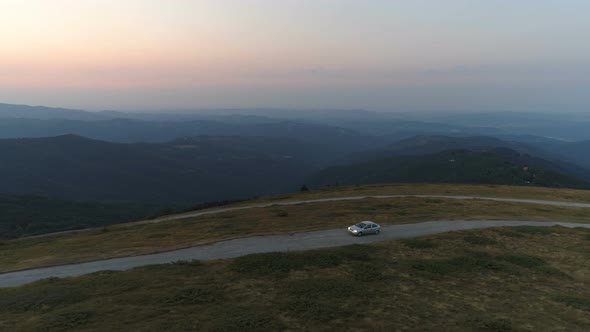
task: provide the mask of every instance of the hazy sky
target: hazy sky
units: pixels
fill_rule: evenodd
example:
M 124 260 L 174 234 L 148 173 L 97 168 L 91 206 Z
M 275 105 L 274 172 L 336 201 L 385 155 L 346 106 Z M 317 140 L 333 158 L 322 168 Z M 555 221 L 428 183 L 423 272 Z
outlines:
M 101 109 L 155 109 L 223 107 L 358 108 L 385 110 L 590 110 L 590 1 L 584 0 L 191 0 L 0 0 L 0 102 Z

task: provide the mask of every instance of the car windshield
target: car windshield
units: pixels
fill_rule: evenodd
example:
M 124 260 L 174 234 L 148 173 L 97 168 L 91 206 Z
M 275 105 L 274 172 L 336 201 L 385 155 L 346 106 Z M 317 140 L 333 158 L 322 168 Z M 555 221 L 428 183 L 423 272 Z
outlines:
M 355 226 L 361 228 L 365 228 L 367 224 L 361 222 L 361 223 L 356 224 Z

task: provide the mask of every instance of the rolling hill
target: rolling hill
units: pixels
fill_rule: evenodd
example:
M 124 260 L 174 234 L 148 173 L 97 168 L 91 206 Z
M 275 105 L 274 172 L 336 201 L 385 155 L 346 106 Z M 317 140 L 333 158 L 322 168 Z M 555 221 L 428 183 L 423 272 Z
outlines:
M 584 163 L 585 153 L 579 153 L 584 151 L 584 142 L 564 142 L 540 137 L 510 137 L 506 140 L 487 136 L 455 136 L 433 135 L 419 135 L 401 140 L 383 147 L 364 151 L 350 155 L 347 161 L 351 163 L 359 163 L 364 161 L 379 160 L 400 156 L 416 156 L 436 153 L 448 150 L 466 150 L 483 152 L 499 148 L 505 148 L 517 151 L 522 155 L 534 156 L 538 158 L 537 162 L 541 162 L 546 167 L 558 172 L 574 176 L 590 182 L 590 163 Z M 545 159 L 544 163 L 539 159 Z M 521 138 L 523 141 L 515 140 Z
M 65 135 L 56 137 L 0 140 L 0 153 L 5 157 L 0 166 L 0 193 L 29 194 L 59 199 L 89 201 L 177 203 L 182 204 L 253 197 L 297 190 L 304 181 L 316 185 L 391 182 L 437 182 L 524 184 L 578 188 L 586 186 L 583 175 L 589 175 L 586 170 L 564 163 L 557 163 L 523 153 L 527 146 L 485 137 L 469 137 L 421 136 L 401 141 L 384 149 L 374 149 L 362 154 L 353 154 L 352 163 L 346 164 L 342 162 L 352 149 L 361 147 L 334 143 L 341 138 L 333 137 L 333 141 L 307 137 L 311 141 L 301 141 L 288 138 L 244 136 L 207 136 L 179 138 L 165 143 L 148 143 L 126 144 L 100 141 L 73 135 Z M 530 171 L 522 171 L 523 164 L 531 167 Z M 508 148 L 513 146 L 523 149 L 518 152 Z M 450 163 L 451 158 L 458 162 Z M 333 166 L 339 163 L 346 166 Z
M 542 159 L 532 157 L 507 148 L 497 148 L 486 151 L 456 150 L 447 150 L 430 154 L 420 155 L 403 155 L 342 166 L 331 167 L 317 173 L 309 179 L 314 186 L 384 183 L 400 182 L 405 183 L 427 182 L 438 183 L 480 183 L 518 185 L 530 185 L 556 187 L 589 188 L 588 183 L 569 175 L 560 173 L 560 166 Z
M 56 119 L 0 118 L 0 138 L 38 138 L 71 134 L 101 140 L 123 143 L 147 142 L 158 143 L 166 142 L 180 137 L 205 136 L 244 136 L 249 137 L 256 136 L 295 139 L 315 143 L 319 142 L 350 145 L 362 148 L 368 147 L 375 143 L 375 139 L 361 135 L 352 130 L 333 126 L 293 121 L 266 119 L 258 119 L 254 121 L 249 118 L 228 116 L 205 119 L 181 121 L 149 121 L 137 119 L 120 118 L 90 121 L 82 120 Z
M 536 147 L 547 151 L 560 157 L 560 159 L 566 162 L 573 163 L 585 167 L 590 168 L 590 141 L 579 141 L 573 142 L 557 141 L 552 141 L 535 143 Z
M 114 204 L 67 201 L 27 195 L 12 195 L 0 194 L 0 240 L 70 230 L 104 226 L 146 218 L 157 212 L 161 207 L 145 204 Z
M 357 329 L 362 330 L 457 330 L 480 331 L 560 330 L 585 331 L 589 326 L 590 291 L 588 280 L 590 245 L 587 228 L 535 227 L 535 221 L 526 226 L 463 230 L 393 241 L 375 236 L 358 238 L 344 234 L 344 227 L 354 220 L 369 218 L 391 227 L 389 237 L 399 236 L 394 230 L 423 227 L 423 221 L 446 220 L 458 225 L 477 223 L 482 218 L 530 220 L 566 220 L 589 223 L 587 208 L 474 200 L 415 197 L 386 199 L 346 200 L 249 209 L 156 224 L 124 225 L 67 235 L 0 242 L 0 269 L 7 271 L 23 268 L 91 260 L 132 255 L 195 246 L 238 237 L 249 237 L 258 249 L 271 243 L 283 246 L 295 231 L 306 237 L 311 230 L 323 230 L 323 236 L 313 236 L 316 241 L 330 241 L 324 234 L 333 232 L 352 245 L 310 250 L 286 250 L 221 259 L 204 258 L 200 261 L 177 261 L 153 266 L 151 256 L 143 266 L 117 272 L 109 265 L 94 273 L 63 278 L 53 277 L 22 286 L 0 289 L 0 329 L 9 331 L 48 330 L 199 330 L 228 331 Z M 382 194 L 404 193 L 408 189 L 460 194 L 465 190 L 497 196 L 506 192 L 526 198 L 558 198 L 567 202 L 589 201 L 588 191 L 517 187 L 437 185 L 421 186 L 379 186 L 328 189 L 320 192 L 330 197 L 375 190 Z M 379 314 L 369 319 L 359 319 L 357 314 L 360 307 Z M 294 194 L 290 199 L 307 199 L 318 192 Z M 280 197 L 271 197 L 275 203 L 281 202 Z M 218 287 L 211 287 L 212 279 Z
M 232 137 L 218 138 L 208 137 L 178 140 L 163 144 L 122 144 L 99 141 L 72 135 L 35 139 L 0 140 L 0 154 L 4 157 L 0 167 L 0 192 L 38 195 L 53 198 L 76 200 L 125 201 L 192 203 L 237 198 L 246 198 L 292 190 L 301 186 L 300 179 L 314 169 L 313 162 L 309 162 L 307 156 L 311 156 L 319 150 L 299 142 L 273 139 Z

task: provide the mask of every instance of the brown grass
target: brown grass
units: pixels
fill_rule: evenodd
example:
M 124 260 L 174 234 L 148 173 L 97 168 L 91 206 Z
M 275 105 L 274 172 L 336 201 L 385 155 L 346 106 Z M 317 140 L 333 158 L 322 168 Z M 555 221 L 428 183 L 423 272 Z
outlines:
M 590 331 L 590 243 L 587 230 L 555 228 L 538 233 L 530 229 L 507 228 L 456 232 L 420 238 L 427 246 L 420 246 L 404 241 L 317 250 L 299 253 L 253 255 L 231 260 L 151 266 L 124 272 L 103 272 L 76 278 L 48 280 L 13 289 L 0 289 L 0 331 L 64 330 L 89 331 L 222 331 L 299 330 L 322 331 L 344 330 L 391 331 Z
M 410 195 L 419 194 L 442 195 L 468 195 L 490 197 L 512 198 L 535 199 L 558 201 L 573 202 L 590 203 L 590 190 L 569 189 L 537 187 L 494 185 L 443 184 L 379 184 L 375 185 L 350 186 L 342 187 L 327 187 L 317 190 L 300 193 L 292 193 L 265 198 L 258 200 L 260 202 L 309 199 L 352 196 L 375 195 Z M 238 205 L 246 205 L 252 202 L 245 202 Z
M 130 225 L 120 225 L 88 232 L 67 234 L 58 236 L 7 241 L 0 247 L 0 271 L 5 271 L 59 264 L 151 253 L 198 245 L 226 239 L 264 234 L 284 233 L 337 228 L 344 227 L 361 220 L 373 220 L 382 224 L 394 224 L 436 220 L 487 219 L 529 220 L 538 221 L 554 220 L 576 222 L 590 222 L 589 210 L 582 208 L 571 208 L 478 200 L 463 201 L 450 199 L 410 198 L 396 198 L 394 199 L 367 199 L 355 201 L 326 202 L 287 206 L 278 206 L 229 212 L 156 224 Z

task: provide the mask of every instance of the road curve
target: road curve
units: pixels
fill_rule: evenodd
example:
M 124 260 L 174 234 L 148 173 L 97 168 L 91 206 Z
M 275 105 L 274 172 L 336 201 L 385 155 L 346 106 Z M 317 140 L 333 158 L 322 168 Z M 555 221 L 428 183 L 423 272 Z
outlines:
M 460 230 L 508 226 L 561 226 L 570 228 L 581 227 L 590 229 L 590 224 L 584 224 L 553 222 L 483 220 L 481 221 L 437 221 L 409 224 L 383 226 L 381 235 L 375 236 L 353 237 L 345 229 L 339 229 L 267 236 L 257 236 L 231 240 L 161 253 L 112 259 L 44 268 L 40 268 L 0 274 L 0 287 L 13 287 L 52 277 L 72 277 L 105 270 L 125 270 L 146 265 L 171 263 L 176 261 L 207 260 L 230 258 L 251 254 L 281 251 L 285 252 L 338 246 L 362 243 L 369 243 L 401 239 Z
M 189 218 L 212 214 L 255 208 L 262 208 L 274 206 L 284 206 L 311 203 L 326 202 L 344 201 L 368 199 L 372 198 L 377 199 L 400 198 L 439 198 L 465 200 L 486 200 L 502 202 L 509 202 L 535 204 L 556 206 L 569 207 L 575 207 L 590 208 L 590 203 L 583 203 L 556 201 L 510 198 L 503 198 L 479 196 L 465 196 L 443 195 L 367 195 L 365 196 L 353 196 L 317 199 L 293 201 L 284 201 L 264 203 L 237 207 L 232 207 L 205 211 L 188 213 L 164 217 L 144 222 L 147 223 L 156 223 Z
M 219 213 L 257 208 L 262 208 L 274 206 L 283 206 L 312 203 L 327 202 L 346 201 L 368 199 L 372 198 L 377 199 L 400 198 L 416 197 L 417 198 L 441 198 L 463 200 L 486 200 L 502 202 L 510 202 L 556 206 L 590 208 L 590 203 L 583 203 L 529 199 L 507 198 L 502 198 L 479 196 L 464 196 L 442 195 L 368 195 L 364 196 L 353 196 L 329 198 L 305 200 L 293 201 L 283 201 L 255 204 L 236 207 L 232 207 L 173 215 L 150 220 L 141 221 L 130 223 L 136 225 L 156 223 L 190 218 Z M 85 232 L 96 230 L 96 228 L 83 229 L 57 232 L 20 238 L 21 239 L 27 239 Z

